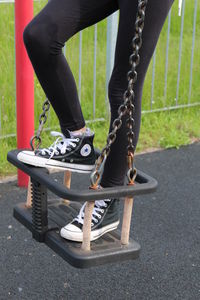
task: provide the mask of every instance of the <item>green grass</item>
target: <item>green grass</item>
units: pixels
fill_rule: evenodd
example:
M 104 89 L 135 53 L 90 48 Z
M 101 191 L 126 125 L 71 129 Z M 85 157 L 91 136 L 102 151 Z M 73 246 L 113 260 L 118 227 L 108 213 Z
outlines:
M 159 148 L 178 147 L 189 143 L 195 139 L 200 139 L 200 106 L 195 108 L 183 109 L 167 112 L 148 114 L 143 114 L 141 127 L 140 138 L 137 148 L 138 152 L 143 151 L 148 148 Z M 14 8 L 13 4 L 0 4 L 0 35 L 1 39 L 0 48 L 1 59 L 0 68 L 0 110 L 1 118 L 0 135 L 15 133 L 16 129 L 15 108 L 15 73 L 14 64 L 15 60 L 14 51 Z M 178 71 L 179 37 L 180 37 L 181 19 L 177 15 L 178 0 L 176 0 L 172 10 L 172 17 L 170 41 L 169 62 L 167 94 L 165 98 L 164 93 L 165 63 L 167 30 L 167 21 L 165 24 L 158 45 L 156 55 L 156 71 L 153 110 L 165 106 L 174 106 L 176 103 L 176 90 Z M 92 102 L 93 98 L 93 64 L 94 48 L 93 44 L 94 34 L 94 28 L 89 28 L 83 31 L 83 49 L 82 80 L 81 103 L 85 119 L 88 120 L 93 118 Z M 178 104 L 186 104 L 188 101 L 192 36 L 194 5 L 194 0 L 186 0 L 186 11 L 182 52 L 182 61 Z M 96 105 L 95 118 L 107 117 L 105 101 L 106 93 L 105 89 L 106 43 L 106 21 L 102 21 L 98 26 L 97 70 Z M 198 3 L 198 7 L 195 48 L 194 56 L 193 79 L 192 91 L 190 103 L 199 102 L 200 96 L 200 71 L 199 67 L 200 63 L 200 31 L 200 3 Z M 6 162 L 6 153 L 11 149 L 16 147 L 16 140 L 14 138 L 0 140 L 0 176 L 15 172 L 14 168 Z M 79 36 L 77 35 L 71 39 L 67 45 L 67 58 L 69 62 L 75 78 L 78 84 L 78 78 Z M 90 124 L 90 127 L 96 132 L 95 145 L 102 148 L 105 142 L 109 124 L 108 120 L 105 122 L 101 122 Z M 142 110 L 150 110 L 152 67 L 151 62 L 144 86 Z M 35 79 L 35 123 L 37 129 L 38 118 L 41 111 L 41 106 L 44 99 L 44 94 L 36 78 Z M 47 124 L 53 128 L 58 125 L 57 119 L 54 113 L 51 109 Z M 35 14 L 45 5 L 46 1 L 35 2 Z M 48 145 L 52 140 L 47 133 L 43 132 L 43 137 L 44 145 Z

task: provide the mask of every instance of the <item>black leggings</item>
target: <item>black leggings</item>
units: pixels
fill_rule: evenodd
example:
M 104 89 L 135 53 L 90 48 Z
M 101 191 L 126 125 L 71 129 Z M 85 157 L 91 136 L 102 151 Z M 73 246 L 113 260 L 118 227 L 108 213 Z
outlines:
M 80 105 L 75 81 L 69 66 L 62 52 L 62 48 L 65 42 L 75 34 L 81 30 L 98 22 L 119 9 L 120 11 L 120 16 L 114 67 L 110 81 L 108 93 L 109 97 L 111 112 L 111 124 L 118 114 L 118 107 L 123 103 L 123 94 L 127 87 L 127 73 L 130 68 L 129 61 L 129 57 L 132 51 L 131 46 L 131 42 L 134 32 L 134 25 L 136 16 L 138 0 L 50 0 L 41 12 L 29 23 L 24 32 L 24 42 L 29 56 L 37 76 L 58 117 L 63 134 L 67 128 L 72 131 L 80 129 L 86 125 L 83 116 Z M 141 59 L 140 64 L 137 69 L 138 75 L 138 79 L 135 88 L 135 135 L 134 146 L 136 146 L 140 129 L 141 109 L 141 101 L 144 79 L 162 27 L 169 10 L 174 0 L 149 0 L 147 6 L 145 24 L 143 35 L 143 44 L 140 53 Z M 126 160 L 127 132 L 126 124 L 123 124 L 118 133 L 115 143 L 112 145 L 110 154 L 106 162 L 101 182 L 101 186 L 114 186 L 123 184 L 127 166 Z

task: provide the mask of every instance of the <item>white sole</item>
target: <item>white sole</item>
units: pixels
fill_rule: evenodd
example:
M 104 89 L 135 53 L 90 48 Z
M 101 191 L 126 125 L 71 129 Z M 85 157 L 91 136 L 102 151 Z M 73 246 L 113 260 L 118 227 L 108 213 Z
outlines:
M 41 157 L 36 156 L 33 151 L 23 151 L 18 153 L 17 158 L 20 161 L 24 163 L 38 167 L 48 168 L 52 169 L 65 170 L 70 170 L 71 172 L 84 173 L 89 173 L 93 170 L 94 166 L 95 165 L 83 165 L 70 163 L 62 162 L 56 160 L 43 158 Z
M 91 231 L 91 236 L 90 241 L 93 241 L 97 239 L 108 232 L 112 231 L 116 229 L 117 229 L 118 225 L 119 225 L 119 221 L 116 222 L 111 224 L 110 224 L 102 228 L 95 230 Z M 78 242 L 82 242 L 83 240 L 83 232 L 76 232 L 67 230 L 63 227 L 60 232 L 61 237 L 65 238 L 65 239 Z

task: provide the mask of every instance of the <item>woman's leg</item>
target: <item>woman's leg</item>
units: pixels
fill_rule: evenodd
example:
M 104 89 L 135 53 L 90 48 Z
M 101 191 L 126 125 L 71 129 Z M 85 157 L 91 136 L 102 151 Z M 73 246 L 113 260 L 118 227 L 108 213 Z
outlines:
M 113 12 L 118 9 L 117 0 L 104 0 L 100 1 L 90 0 L 51 0 L 44 8 L 29 24 L 26 28 L 24 34 L 24 42 L 29 56 L 37 76 L 43 88 L 46 95 L 50 101 L 57 115 L 60 122 L 61 128 L 64 134 L 66 129 L 73 131 L 78 130 L 85 126 L 85 123 L 79 102 L 75 81 L 69 66 L 62 52 L 63 47 L 65 42 L 76 33 L 81 30 L 103 19 Z
M 134 27 L 137 9 L 138 1 L 128 0 L 119 0 L 120 18 L 117 43 L 116 48 L 114 69 L 110 80 L 109 89 L 109 97 L 111 109 L 111 124 L 118 115 L 118 108 L 123 102 L 123 95 L 127 87 L 127 73 L 130 69 L 129 61 L 129 57 L 132 52 L 131 42 L 134 34 Z M 135 135 L 134 142 L 134 146 L 136 146 L 139 134 L 141 114 L 141 102 L 143 85 L 146 73 L 152 56 L 154 51 L 164 22 L 174 0 L 149 0 L 147 5 L 145 22 L 143 34 L 143 41 L 140 53 L 140 63 L 137 68 L 138 78 L 134 87 L 135 95 L 135 111 L 134 115 L 135 125 L 134 129 Z M 126 124 L 124 121 L 122 126 L 117 133 L 117 137 L 114 143 L 111 147 L 111 152 L 106 162 L 101 183 L 102 187 L 123 185 L 127 167 L 127 131 Z
M 32 165 L 40 167 L 69 169 L 78 172 L 88 172 L 93 169 L 95 161 L 95 153 L 93 143 L 94 133 L 84 128 L 85 124 L 78 97 L 75 81 L 68 64 L 62 51 L 65 42 L 77 32 L 105 18 L 114 11 L 118 9 L 117 0 L 104 0 L 100 1 L 94 0 L 51 0 L 44 8 L 30 23 L 26 28 L 24 32 L 24 40 L 29 56 L 38 78 L 59 119 L 62 133 L 63 133 L 55 143 L 48 148 L 38 150 L 34 152 L 30 151 L 23 151 L 18 154 L 18 159 L 23 162 Z

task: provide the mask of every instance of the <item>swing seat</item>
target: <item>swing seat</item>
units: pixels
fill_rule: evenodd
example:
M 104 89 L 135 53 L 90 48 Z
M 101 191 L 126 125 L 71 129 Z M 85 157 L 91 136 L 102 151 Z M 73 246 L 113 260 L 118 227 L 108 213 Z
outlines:
M 65 240 L 59 235 L 60 228 L 66 225 L 66 223 L 70 222 L 77 212 L 77 206 L 74 207 L 73 203 L 68 205 L 65 204 L 61 201 L 50 202 L 52 203 L 48 203 L 48 229 L 44 236 L 43 242 L 66 261 L 73 266 L 79 268 L 86 268 L 101 265 L 108 263 L 113 263 L 118 261 L 131 260 L 139 257 L 140 247 L 138 243 L 131 239 L 127 246 L 122 246 L 120 240 L 120 232 L 116 230 L 106 234 L 91 243 L 91 249 L 89 252 L 81 250 L 81 243 Z M 33 228 L 32 219 L 32 208 L 26 208 L 25 203 L 21 203 L 14 208 L 14 217 L 22 224 L 31 231 L 36 240 L 41 240 L 41 238 Z
M 14 217 L 29 230 L 32 232 L 33 238 L 40 242 L 43 242 L 70 264 L 78 268 L 84 268 L 122 261 L 134 259 L 138 258 L 140 250 L 140 245 L 130 238 L 128 245 L 122 245 L 121 243 L 119 230 L 117 230 L 107 233 L 95 241 L 91 242 L 91 251 L 83 251 L 80 243 L 69 241 L 62 238 L 59 233 L 61 227 L 65 226 L 69 222 L 76 216 L 81 204 L 76 201 L 91 201 L 110 198 L 131 197 L 137 195 L 149 193 L 155 191 L 157 184 L 156 180 L 140 171 L 139 170 L 136 179 L 136 184 L 132 186 L 122 186 L 111 188 L 107 188 L 100 190 L 79 190 L 69 189 L 65 186 L 52 178 L 47 169 L 35 167 L 22 163 L 16 158 L 20 150 L 14 150 L 9 152 L 7 158 L 9 162 L 27 174 L 31 177 L 33 202 L 32 208 L 28 208 L 25 203 L 18 204 L 14 209 Z M 61 198 L 58 200 L 51 200 L 47 201 L 47 188 Z M 63 199 L 67 199 L 71 201 L 67 204 Z

